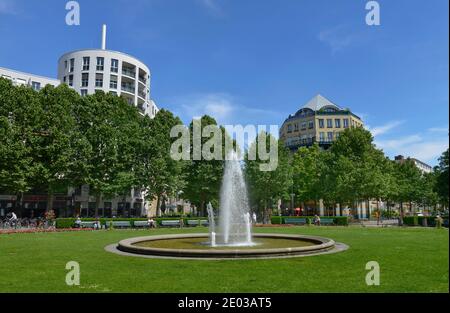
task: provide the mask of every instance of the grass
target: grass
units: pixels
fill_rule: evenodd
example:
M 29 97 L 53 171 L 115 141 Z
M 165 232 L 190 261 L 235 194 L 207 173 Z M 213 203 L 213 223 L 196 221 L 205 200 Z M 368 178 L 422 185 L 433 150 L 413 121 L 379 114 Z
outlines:
M 196 232 L 206 232 L 205 228 L 190 229 L 124 230 L 89 232 L 0 235 L 0 292 L 213 292 L 448 292 L 449 253 L 449 238 L 448 229 L 421 228 L 382 228 L 338 227 L 291 227 L 287 228 L 257 228 L 257 232 L 317 235 L 332 238 L 336 241 L 345 243 L 350 246 L 349 250 L 335 254 L 298 258 L 271 260 L 226 260 L 220 261 L 168 260 L 121 256 L 104 251 L 105 246 L 126 238 L 155 234 L 164 234 Z M 367 286 L 365 282 L 365 264 L 370 261 L 377 261 L 381 266 L 381 286 Z M 65 284 L 66 264 L 70 261 L 78 261 L 81 268 L 81 285 L 70 287 Z

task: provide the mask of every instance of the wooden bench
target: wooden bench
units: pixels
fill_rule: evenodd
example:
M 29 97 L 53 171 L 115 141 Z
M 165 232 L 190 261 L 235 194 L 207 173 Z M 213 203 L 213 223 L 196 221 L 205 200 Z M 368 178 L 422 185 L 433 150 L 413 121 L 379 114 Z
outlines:
M 149 227 L 148 222 L 149 221 L 134 221 L 133 225 L 134 225 L 135 228 L 147 228 Z
M 307 224 L 307 219 L 305 218 L 285 218 L 284 221 L 285 224 L 294 224 L 303 225 Z
M 162 220 L 161 222 L 161 226 L 164 227 L 181 227 L 182 225 L 180 220 Z

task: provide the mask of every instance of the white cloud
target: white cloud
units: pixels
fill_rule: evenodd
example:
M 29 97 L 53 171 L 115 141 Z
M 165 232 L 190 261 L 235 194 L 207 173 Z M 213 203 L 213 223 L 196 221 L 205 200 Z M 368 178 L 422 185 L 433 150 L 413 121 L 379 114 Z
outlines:
M 424 137 L 418 134 L 386 140 L 376 140 L 375 143 L 377 147 L 383 149 L 391 158 L 396 155 L 400 154 L 409 157 L 417 158 L 422 161 L 430 163 L 430 165 L 435 165 L 438 159 L 441 155 L 449 146 L 448 139 L 447 137 L 436 138 L 431 138 L 428 136 Z
M 235 98 L 227 93 L 206 93 L 204 94 L 194 94 L 183 96 L 179 96 L 166 101 L 174 111 L 185 123 L 189 123 L 193 118 L 197 118 L 206 114 L 216 119 L 217 122 L 222 125 L 241 125 L 265 123 L 268 124 L 274 121 L 276 125 L 283 117 L 281 112 L 260 109 L 244 105 Z
M 14 4 L 11 0 L 0 0 L 0 14 L 15 14 L 16 12 L 16 10 Z
M 447 133 L 449 132 L 449 128 L 447 127 L 432 127 L 434 128 L 430 128 L 426 131 L 430 132 L 437 133 Z
M 373 128 L 371 128 L 368 126 L 366 126 L 367 129 L 371 131 L 371 132 L 374 137 L 379 136 L 385 134 L 389 132 L 393 129 L 404 123 L 404 121 L 392 121 L 385 124 L 386 125 L 377 126 Z
M 217 0 L 197 0 L 199 3 L 211 13 L 214 15 L 222 15 L 223 13 L 223 11 Z
M 354 39 L 354 35 L 349 32 L 343 25 L 339 25 L 339 26 L 324 30 L 321 31 L 318 36 L 318 40 L 328 45 L 331 49 L 333 54 L 339 51 L 344 49 L 352 43 Z

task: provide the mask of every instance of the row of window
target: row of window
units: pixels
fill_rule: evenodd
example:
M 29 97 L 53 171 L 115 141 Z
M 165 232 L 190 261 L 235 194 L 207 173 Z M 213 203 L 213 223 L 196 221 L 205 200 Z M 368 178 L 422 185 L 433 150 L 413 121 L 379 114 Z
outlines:
M 338 119 L 334 119 L 334 126 L 333 123 L 333 119 L 326 119 L 326 127 L 329 128 L 340 128 L 342 127 L 341 123 L 341 119 L 336 118 Z M 318 120 L 319 124 L 319 128 L 325 128 L 325 121 L 324 119 L 320 119 Z M 349 126 L 349 119 L 343 119 L 343 128 L 348 128 Z
M 323 129 L 324 127 L 325 129 L 325 121 L 326 123 L 326 128 L 349 128 L 349 119 L 340 119 L 336 118 L 338 119 L 318 119 L 319 128 Z M 304 131 L 305 130 L 314 128 L 314 121 L 310 121 L 308 122 L 302 122 L 299 126 L 299 123 L 289 124 L 288 124 L 287 128 L 287 132 L 290 133 L 294 131 L 294 132 L 298 132 L 300 130 Z M 354 126 L 353 121 L 352 122 L 352 126 Z
M 96 70 L 99 71 L 104 71 L 105 63 L 105 58 L 103 57 L 97 57 L 96 60 Z M 75 69 L 75 59 L 73 58 L 69 60 L 65 60 L 65 67 L 66 71 L 69 67 L 69 73 L 73 73 Z M 111 66 L 110 71 L 114 73 L 118 73 L 119 67 L 119 60 L 115 59 L 111 59 Z M 90 57 L 83 57 L 82 70 L 83 71 L 89 71 L 90 69 Z

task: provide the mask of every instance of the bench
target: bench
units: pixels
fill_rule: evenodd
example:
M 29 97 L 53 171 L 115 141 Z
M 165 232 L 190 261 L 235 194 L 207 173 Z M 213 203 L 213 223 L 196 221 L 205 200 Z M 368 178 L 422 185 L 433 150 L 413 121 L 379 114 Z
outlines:
M 112 221 L 112 226 L 115 228 L 131 228 L 131 222 L 129 221 Z M 107 222 L 107 226 L 109 226 L 109 222 Z
M 149 221 L 134 221 L 134 227 L 138 228 L 142 227 L 143 228 L 149 227 L 148 222 Z
M 334 225 L 334 219 L 330 218 L 321 218 L 321 225 Z
M 182 225 L 180 220 L 162 220 L 161 222 L 161 226 L 164 227 L 181 227 Z
M 187 226 L 191 227 L 202 226 L 209 226 L 209 221 L 207 220 L 187 220 Z
M 80 227 L 83 228 L 94 228 L 94 224 L 97 222 L 81 222 Z
M 285 224 L 294 224 L 303 225 L 307 224 L 307 219 L 305 218 L 285 218 L 284 220 Z

